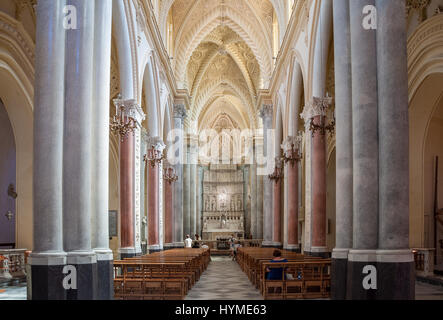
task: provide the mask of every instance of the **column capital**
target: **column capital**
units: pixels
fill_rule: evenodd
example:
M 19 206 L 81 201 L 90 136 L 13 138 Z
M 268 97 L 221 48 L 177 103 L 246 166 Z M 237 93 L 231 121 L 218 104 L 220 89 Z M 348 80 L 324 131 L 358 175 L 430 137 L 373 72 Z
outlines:
M 135 99 L 123 100 L 121 94 L 119 94 L 116 99 L 113 99 L 114 106 L 115 106 L 117 110 L 117 114 L 119 109 L 122 109 L 125 115 L 134 119 L 139 127 L 141 127 L 142 122 L 145 120 L 146 116 L 142 109 L 138 103 Z
M 163 141 L 160 137 L 153 137 L 146 134 L 147 135 L 142 137 L 147 146 L 148 149 L 153 148 L 157 151 L 163 152 L 163 151 L 166 147 L 165 143 Z
M 300 116 L 306 122 L 310 121 L 311 119 L 316 117 L 318 116 L 322 116 L 326 117 L 328 109 L 332 103 L 332 98 L 328 96 L 322 98 L 316 97 L 314 96 L 306 105 L 303 110 L 303 111 Z
M 266 118 L 272 118 L 273 114 L 273 105 L 271 104 L 263 104 L 259 111 L 259 117 L 261 117 L 264 121 L 265 119 Z
M 301 150 L 302 146 L 303 138 L 304 138 L 304 134 L 305 133 L 301 132 L 296 136 L 289 136 L 285 139 L 281 145 L 281 149 L 286 153 L 292 151 L 293 147 L 296 150 Z
M 182 120 L 184 120 L 187 116 L 187 112 L 186 108 L 184 104 L 175 104 L 173 108 L 173 117 L 175 118 L 179 118 Z

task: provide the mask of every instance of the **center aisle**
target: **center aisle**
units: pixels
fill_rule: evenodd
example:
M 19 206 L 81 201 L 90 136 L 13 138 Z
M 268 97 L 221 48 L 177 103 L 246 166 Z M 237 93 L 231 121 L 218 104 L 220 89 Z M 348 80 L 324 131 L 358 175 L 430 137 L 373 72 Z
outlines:
M 203 274 L 197 283 L 189 292 L 185 299 L 186 300 L 264 300 L 260 293 L 249 281 L 248 277 L 243 273 L 238 264 L 229 257 L 225 257 L 213 257 L 207 269 Z

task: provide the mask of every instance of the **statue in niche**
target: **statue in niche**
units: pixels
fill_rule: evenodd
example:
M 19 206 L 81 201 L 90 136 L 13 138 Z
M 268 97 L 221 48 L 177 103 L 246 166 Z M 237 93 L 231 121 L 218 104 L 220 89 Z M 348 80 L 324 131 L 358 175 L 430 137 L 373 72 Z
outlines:
M 241 211 L 242 209 L 242 203 L 240 198 L 238 198 L 237 201 L 237 211 Z
M 234 199 L 231 199 L 231 206 L 230 207 L 231 211 L 235 211 L 235 206 Z
M 224 215 L 222 215 L 221 220 L 221 229 L 225 229 L 226 227 L 226 216 Z
M 211 202 L 211 211 L 216 211 L 216 203 L 214 197 Z

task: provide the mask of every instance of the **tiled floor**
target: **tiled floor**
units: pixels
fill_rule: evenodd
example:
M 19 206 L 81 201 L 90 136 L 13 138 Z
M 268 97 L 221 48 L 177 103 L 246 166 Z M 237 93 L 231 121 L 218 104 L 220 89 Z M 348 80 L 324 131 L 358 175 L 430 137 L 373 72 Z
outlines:
M 207 269 L 200 279 L 188 294 L 185 300 L 262 300 L 262 296 L 249 281 L 247 277 L 241 270 L 237 263 L 232 261 L 227 257 L 212 257 L 212 261 Z M 416 285 L 416 300 L 443 300 L 443 287 L 417 282 Z M 26 300 L 27 294 L 27 290 L 25 282 L 15 286 L 0 286 L 0 300 Z
M 189 293 L 185 300 L 261 300 L 263 299 L 259 291 L 250 283 L 248 278 L 242 271 L 237 263 L 232 261 L 229 257 L 222 257 L 212 257 L 212 260 L 208 268 L 196 284 Z

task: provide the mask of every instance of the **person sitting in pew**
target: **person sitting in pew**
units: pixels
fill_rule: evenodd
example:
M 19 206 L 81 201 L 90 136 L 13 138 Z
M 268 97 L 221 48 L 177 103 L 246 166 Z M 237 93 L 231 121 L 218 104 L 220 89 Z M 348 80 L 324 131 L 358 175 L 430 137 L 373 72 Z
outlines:
M 283 280 L 283 268 L 267 268 L 267 280 Z M 289 261 L 285 258 L 281 258 L 281 251 L 279 250 L 274 250 L 273 255 L 274 258 L 269 262 L 274 263 L 286 263 Z

